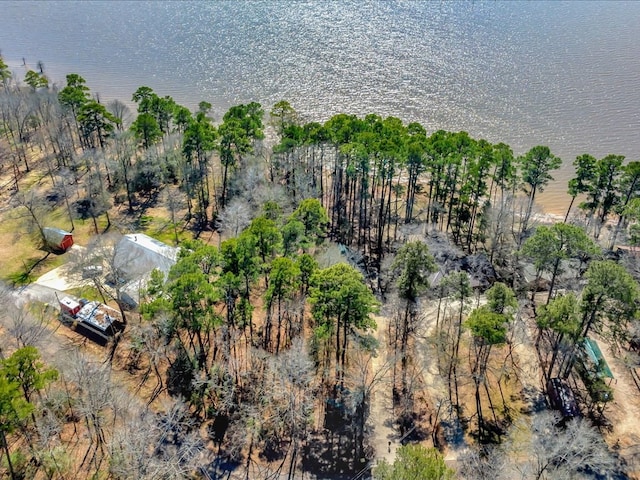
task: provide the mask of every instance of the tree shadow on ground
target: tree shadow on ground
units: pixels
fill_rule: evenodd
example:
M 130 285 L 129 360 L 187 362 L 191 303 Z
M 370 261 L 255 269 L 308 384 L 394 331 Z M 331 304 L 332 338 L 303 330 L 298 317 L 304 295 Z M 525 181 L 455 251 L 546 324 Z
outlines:
M 204 478 L 219 479 L 230 479 L 232 474 L 241 466 L 240 462 L 229 460 L 222 455 L 217 455 L 213 461 L 207 465 L 200 468 L 201 473 L 203 474 Z
M 331 480 L 343 480 L 350 479 L 367 464 L 357 465 L 353 457 L 354 453 L 351 442 L 345 441 L 345 437 L 333 435 L 328 431 L 313 433 L 303 450 L 302 467 L 304 471 L 312 473 L 320 478 Z
M 17 286 L 26 285 L 33 282 L 35 279 L 32 274 L 39 265 L 48 259 L 51 254 L 56 252 L 44 250 L 45 255 L 41 257 L 31 257 L 25 262 L 23 262 L 23 269 L 22 269 L 7 276 L 7 280 L 10 281 L 13 286 Z

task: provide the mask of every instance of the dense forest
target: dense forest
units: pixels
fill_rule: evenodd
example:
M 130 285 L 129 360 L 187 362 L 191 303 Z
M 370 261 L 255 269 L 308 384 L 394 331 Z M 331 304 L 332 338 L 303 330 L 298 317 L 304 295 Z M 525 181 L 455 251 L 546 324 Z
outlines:
M 562 162 L 544 145 L 517 156 L 506 143 L 493 144 L 463 132 L 431 131 L 395 117 L 335 115 L 323 123 L 305 121 L 286 100 L 267 109 L 255 102 L 233 106 L 218 120 L 205 100 L 193 111 L 142 85 L 129 101 L 101 102 L 79 74 L 69 74 L 63 87 L 52 86 L 42 65 L 18 79 L 0 59 L 0 171 L 3 223 L 30 231 L 31 250 L 46 249 L 45 227 L 56 226 L 85 236 L 88 253 L 78 259 L 80 270 L 98 259 L 106 275 L 93 279 L 92 293 L 121 312 L 126 328 L 105 347 L 70 347 L 64 358 L 50 359 L 43 344 L 61 333 L 54 305 L 15 305 L 15 289 L 31 281 L 55 256 L 60 265 L 68 256 L 41 251 L 43 261 L 4 263 L 0 363 L 0 472 L 11 478 L 273 478 L 407 479 L 624 478 L 639 474 L 637 454 L 612 440 L 611 404 L 627 405 L 607 376 L 602 355 L 591 362 L 585 345 L 597 340 L 608 355 L 625 362 L 624 373 L 638 386 L 640 273 L 635 248 L 640 242 L 640 164 L 618 155 L 578 155 L 566 192 L 572 201 L 562 222 L 541 215 L 535 204 Z M 124 304 L 109 248 L 120 234 L 142 232 L 156 217 L 163 220 L 162 240 L 180 247 L 176 262 L 167 275 L 156 269 L 141 292 L 139 308 Z

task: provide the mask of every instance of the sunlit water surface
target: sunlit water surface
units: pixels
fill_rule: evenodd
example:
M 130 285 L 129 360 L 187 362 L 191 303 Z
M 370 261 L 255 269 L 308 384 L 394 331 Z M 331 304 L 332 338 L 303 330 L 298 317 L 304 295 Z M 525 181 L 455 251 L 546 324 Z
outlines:
M 42 59 L 47 74 L 60 85 L 68 72 L 80 73 L 102 100 L 117 98 L 130 102 L 131 93 L 143 84 L 192 108 L 202 99 L 212 103 L 218 119 L 231 104 L 256 100 L 267 108 L 285 98 L 308 120 L 322 121 L 339 112 L 398 116 L 406 122 L 419 121 L 428 129 L 466 130 L 474 137 L 510 144 L 518 155 L 536 144 L 546 144 L 564 160 L 564 167 L 540 199 L 546 211 L 561 213 L 567 205 L 566 184 L 574 157 L 586 152 L 600 157 L 612 152 L 640 160 L 640 2 L 617 3 L 567 2 L 509 2 L 341 1 L 295 2 L 284 1 L 218 2 L 84 2 L 54 1 L 38 2 L 0 2 L 0 49 L 17 76 L 24 77 L 23 57 L 31 69 Z

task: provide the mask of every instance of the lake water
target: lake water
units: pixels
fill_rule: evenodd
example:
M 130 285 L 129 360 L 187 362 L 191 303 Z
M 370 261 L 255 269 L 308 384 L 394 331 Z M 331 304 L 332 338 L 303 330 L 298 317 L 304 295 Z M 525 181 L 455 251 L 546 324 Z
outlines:
M 322 121 L 339 112 L 398 116 L 406 122 L 419 121 L 428 129 L 466 130 L 474 137 L 510 144 L 519 155 L 538 143 L 548 145 L 566 164 L 539 200 L 547 211 L 561 213 L 568 203 L 565 184 L 571 173 L 571 163 L 577 155 L 587 152 L 600 157 L 612 152 L 640 160 L 640 2 L 528 2 L 326 1 L 133 2 L 0 1 L 0 50 L 18 77 L 24 77 L 23 57 L 31 69 L 42 59 L 47 74 L 62 86 L 66 73 L 79 73 L 102 100 L 117 98 L 129 102 L 132 93 L 143 84 L 193 109 L 201 99 L 212 103 L 218 119 L 229 105 L 256 100 L 268 109 L 276 100 L 287 99 L 306 119 Z

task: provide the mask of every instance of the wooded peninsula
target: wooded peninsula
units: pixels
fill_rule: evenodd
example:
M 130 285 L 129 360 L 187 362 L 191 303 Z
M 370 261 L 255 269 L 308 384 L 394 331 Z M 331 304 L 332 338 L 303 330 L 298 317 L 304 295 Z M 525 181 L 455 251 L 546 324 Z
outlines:
M 570 205 L 561 221 L 544 214 L 535 203 L 563 162 L 543 145 L 516 156 L 509 145 L 474 138 L 465 132 L 428 131 L 421 125 L 390 116 L 337 114 L 323 123 L 304 120 L 286 100 L 266 108 L 255 102 L 233 106 L 220 118 L 212 117 L 212 105 L 203 100 L 194 112 L 144 85 L 129 100 L 102 103 L 79 74 L 69 74 L 63 87 L 52 85 L 42 64 L 19 79 L 0 57 L 0 266 L 2 273 L 0 332 L 0 475 L 13 479 L 381 479 L 499 479 L 640 478 L 640 262 L 640 163 L 612 154 L 599 159 L 585 152 L 573 160 L 575 174 L 566 187 Z M 70 242 L 52 241 L 51 231 Z

